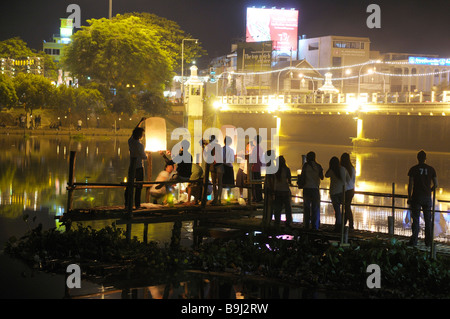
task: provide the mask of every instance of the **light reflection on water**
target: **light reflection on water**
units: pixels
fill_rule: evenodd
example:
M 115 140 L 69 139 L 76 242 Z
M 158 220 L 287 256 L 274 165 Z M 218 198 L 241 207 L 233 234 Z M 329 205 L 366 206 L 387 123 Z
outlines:
M 52 216 L 61 215 L 65 212 L 67 199 L 66 188 L 68 177 L 69 155 L 72 150 L 77 151 L 75 170 L 75 181 L 80 182 L 105 182 L 115 183 L 122 182 L 127 174 L 128 164 L 127 137 L 97 137 L 79 141 L 64 136 L 52 137 L 43 136 L 27 138 L 12 136 L 0 136 L 0 211 L 1 225 L 7 220 L 21 220 L 24 210 L 31 212 L 45 211 L 45 218 L 38 213 L 35 213 L 37 223 L 42 216 L 50 227 Z M 357 169 L 356 191 L 391 193 L 394 182 L 396 193 L 405 195 L 407 191 L 407 169 L 416 163 L 416 151 L 393 149 L 371 149 L 367 148 L 355 150 L 350 146 L 318 145 L 297 142 L 281 141 L 280 154 L 284 155 L 294 176 L 301 167 L 301 156 L 311 150 L 316 152 L 317 160 L 326 171 L 330 157 L 350 152 L 352 161 Z M 74 207 L 78 208 L 100 206 L 123 205 L 123 189 L 94 189 L 75 192 Z M 354 206 L 355 228 L 376 231 L 387 231 L 387 216 L 391 215 L 391 209 Z M 437 199 L 450 200 L 450 153 L 429 152 L 427 162 L 436 168 L 440 185 L 437 194 Z M 391 199 L 356 194 L 352 202 L 391 206 Z M 396 233 L 409 235 L 409 226 L 405 221 L 406 211 L 395 210 Z M 148 235 L 160 239 L 170 232 L 170 224 L 152 227 Z M 334 224 L 334 214 L 330 205 L 322 204 L 322 223 Z M 441 237 L 449 237 L 449 213 L 438 216 L 442 231 Z M 153 154 L 152 171 L 153 180 L 163 168 L 164 162 L 157 154 Z M 450 203 L 437 203 L 436 210 L 450 211 Z M 403 199 L 396 199 L 396 207 L 407 207 Z M 321 190 L 322 200 L 329 201 L 328 191 Z M 327 188 L 330 181 L 325 178 L 320 187 Z M 294 216 L 294 221 L 302 221 L 302 214 Z M 104 226 L 106 222 L 95 222 L 95 226 Z M 234 198 L 238 197 L 238 189 L 233 189 Z M 293 188 L 293 194 L 301 196 L 297 189 Z M 142 237 L 142 233 L 136 229 L 138 238 Z M 239 167 L 235 164 L 235 174 Z M 8 239 L 2 235 L 1 241 Z M 293 203 L 301 201 L 295 198 Z M 55 220 L 53 227 L 58 225 Z M 16 236 L 23 235 L 17 232 Z
M 71 140 L 67 137 L 34 137 L 26 139 L 19 136 L 0 136 L 0 242 L 4 242 L 11 236 L 21 237 L 29 228 L 35 227 L 41 222 L 45 229 L 61 226 L 54 217 L 65 213 L 67 198 L 66 187 L 68 179 L 69 155 L 72 150 L 77 150 L 75 174 L 76 181 L 117 183 L 123 181 L 127 174 L 128 164 L 127 137 L 101 137 L 80 141 Z M 294 175 L 301 166 L 301 156 L 311 150 L 316 152 L 318 161 L 326 170 L 329 158 L 340 155 L 344 151 L 351 153 L 352 160 L 358 171 L 356 190 L 391 193 L 393 182 L 396 186 L 396 193 L 406 194 L 407 186 L 407 169 L 416 163 L 416 151 L 378 149 L 374 150 L 366 149 L 355 151 L 349 146 L 313 145 L 302 143 L 284 143 L 280 148 L 281 154 L 285 156 L 287 163 Z M 392 215 L 389 208 L 370 208 L 353 206 L 355 228 L 388 233 L 387 217 Z M 75 193 L 74 208 L 123 204 L 123 190 L 119 189 L 79 191 Z M 437 194 L 439 199 L 450 200 L 450 194 L 450 153 L 428 153 L 428 163 L 436 168 L 440 184 Z M 137 290 L 110 292 L 98 295 L 94 298 L 157 298 L 166 292 L 167 286 L 142 287 Z M 173 228 L 173 223 L 162 223 L 148 226 L 148 240 L 158 242 L 162 245 L 169 243 Z M 270 292 L 283 296 L 287 294 L 293 298 L 299 298 L 306 292 L 299 290 L 286 290 L 286 286 L 264 290 L 261 285 L 255 286 L 244 296 L 254 298 L 265 297 Z M 406 210 L 395 210 L 395 234 L 410 236 L 410 224 L 405 223 Z M 356 194 L 353 202 L 391 206 L 391 199 Z M 183 222 L 181 231 L 181 245 L 192 246 L 193 227 L 191 222 Z M 449 240 L 450 219 L 448 214 L 441 214 L 438 223 L 441 227 L 442 231 L 438 240 Z M 321 224 L 334 224 L 334 214 L 331 205 L 323 203 L 321 207 Z M 171 298 L 177 298 L 184 294 L 188 283 L 183 283 L 179 286 L 169 288 Z M 154 154 L 152 176 L 156 177 L 165 162 Z M 114 220 L 82 222 L 96 229 L 111 225 Z M 143 224 L 134 224 L 132 228 L 132 235 L 143 241 Z M 199 281 L 203 284 L 203 295 L 207 296 L 206 289 L 212 288 L 212 279 L 204 278 Z M 237 298 L 244 297 L 237 287 L 231 287 L 228 293 Z M 450 203 L 438 203 L 436 209 L 444 211 L 450 211 Z M 294 211 L 294 221 L 302 222 L 303 215 Z M 403 199 L 396 199 L 396 206 L 402 207 L 406 206 Z M 324 201 L 329 201 L 328 192 L 323 190 L 321 194 Z M 329 186 L 326 178 L 320 186 L 324 188 Z M 99 287 L 91 287 L 88 292 L 98 291 Z M 23 214 L 29 215 L 27 222 L 23 221 Z M 294 204 L 302 203 L 300 199 L 294 199 Z M 297 190 L 293 188 L 294 194 L 302 196 Z M 238 190 L 234 189 L 234 197 L 237 198 Z

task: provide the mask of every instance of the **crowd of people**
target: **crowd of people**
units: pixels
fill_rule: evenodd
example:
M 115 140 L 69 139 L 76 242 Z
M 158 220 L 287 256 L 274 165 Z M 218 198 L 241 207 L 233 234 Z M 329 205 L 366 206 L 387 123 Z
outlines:
M 340 157 L 334 156 L 330 159 L 326 172 L 316 160 L 316 154 L 312 151 L 307 154 L 297 181 L 297 185 L 292 185 L 292 174 L 283 155 L 272 160 L 272 150 L 263 153 L 260 136 L 248 143 L 244 152 L 236 154 L 231 147 L 232 139 L 228 135 L 224 139 L 224 146 L 220 145 L 216 137 L 212 135 L 209 141 L 200 141 L 204 150 L 205 162 L 209 164 L 209 172 L 211 176 L 211 184 L 207 192 L 213 197 L 207 204 L 220 206 L 223 192 L 229 193 L 233 187 L 239 188 L 239 204 L 245 203 L 244 190 L 247 186 L 247 171 L 252 175 L 252 180 L 261 180 L 261 167 L 275 165 L 277 170 L 266 170 L 264 183 L 255 183 L 252 188 L 252 197 L 255 203 L 264 203 L 265 211 L 262 222 L 268 226 L 272 221 L 279 227 L 283 208 L 286 216 L 285 226 L 290 227 L 292 222 L 291 187 L 297 187 L 303 190 L 303 227 L 317 230 L 320 226 L 320 182 L 328 177 L 330 181 L 329 193 L 335 214 L 335 230 L 339 232 L 342 226 L 348 224 L 350 230 L 354 229 L 352 202 L 355 192 L 356 171 L 351 161 L 349 153 L 344 152 Z M 178 154 L 174 155 L 168 151 L 160 153 L 165 161 L 165 166 L 154 181 L 162 183 L 152 185 L 150 192 L 154 203 L 167 203 L 172 193 L 172 187 L 178 182 L 188 182 L 186 204 L 198 204 L 202 199 L 204 170 L 200 164 L 193 163 L 192 156 L 189 152 L 190 142 L 183 140 Z M 425 163 L 426 155 L 424 151 L 420 151 L 417 156 L 419 164 L 409 169 L 408 203 L 411 207 L 412 227 L 411 245 L 416 245 L 419 231 L 420 209 L 424 211 L 425 227 L 425 244 L 431 243 L 431 191 L 437 187 L 437 179 L 435 169 Z M 144 117 L 138 124 L 129 140 L 130 157 L 137 158 L 136 173 L 136 181 L 143 181 L 143 162 L 147 157 L 143 146 L 139 141 L 143 136 L 144 129 L 138 126 L 146 119 Z M 135 207 L 140 208 L 141 189 L 136 187 Z M 233 164 L 237 159 L 240 164 L 235 179 Z M 246 160 L 250 155 L 253 159 L 250 163 Z M 126 203 L 128 199 L 125 193 Z

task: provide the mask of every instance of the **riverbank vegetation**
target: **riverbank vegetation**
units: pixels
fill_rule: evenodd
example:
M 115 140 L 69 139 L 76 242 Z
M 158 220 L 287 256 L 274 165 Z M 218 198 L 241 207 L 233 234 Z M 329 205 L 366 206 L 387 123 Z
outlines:
M 205 242 L 194 248 L 180 247 L 178 235 L 175 231 L 171 243 L 162 247 L 155 242 L 143 243 L 135 239 L 127 240 L 121 230 L 112 225 L 99 230 L 79 225 L 63 232 L 55 229 L 43 231 L 41 226 L 33 229 L 20 239 L 12 238 L 6 243 L 5 253 L 28 262 L 32 267 L 49 272 L 64 273 L 68 264 L 75 263 L 80 265 L 85 276 L 100 276 L 103 282 L 111 283 L 114 279 L 125 278 L 153 284 L 180 282 L 187 270 L 200 270 L 206 272 L 224 272 L 233 274 L 236 279 L 248 276 L 274 279 L 282 282 L 309 288 L 357 292 L 364 298 L 450 298 L 450 260 L 446 257 L 440 256 L 436 259 L 429 258 L 426 253 L 394 240 L 388 241 L 377 240 L 354 242 L 347 247 L 339 247 L 323 241 L 310 239 L 306 236 L 296 236 L 291 240 L 266 235 L 248 236 L 237 239 L 218 239 Z M 372 263 L 380 266 L 381 288 L 368 289 L 366 282 L 369 274 L 366 267 Z

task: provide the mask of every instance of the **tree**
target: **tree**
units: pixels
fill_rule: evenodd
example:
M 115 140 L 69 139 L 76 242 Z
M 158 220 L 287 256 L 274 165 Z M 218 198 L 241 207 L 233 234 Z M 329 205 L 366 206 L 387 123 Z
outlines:
M 18 100 L 16 92 L 13 81 L 7 76 L 2 74 L 0 74 L 0 107 L 6 107 L 8 108 L 13 107 L 17 104 Z
M 172 60 L 173 65 L 173 69 L 178 69 L 181 65 L 181 59 L 182 43 L 183 39 L 192 39 L 193 36 L 184 32 L 176 22 L 160 17 L 154 14 L 144 12 L 140 13 L 127 13 L 122 15 L 118 15 L 113 19 L 122 20 L 131 17 L 136 17 L 140 18 L 142 23 L 150 29 L 155 30 L 160 37 L 160 45 L 169 55 Z M 200 41 L 196 42 L 189 42 L 189 45 L 184 44 L 184 63 L 188 64 L 193 62 L 196 59 L 208 53 L 201 47 Z
M 40 75 L 31 74 L 23 73 L 19 73 L 13 80 L 13 81 L 20 106 L 24 107 L 25 111 L 32 113 L 33 109 L 41 107 L 50 107 L 52 104 L 52 98 L 54 91 L 54 87 L 49 79 L 47 79 Z
M 143 104 L 139 102 L 139 96 L 144 93 L 148 96 L 152 96 L 153 101 L 164 101 L 163 92 L 171 82 L 173 75 L 173 70 L 179 65 L 182 39 L 191 35 L 186 35 L 175 22 L 149 14 L 134 14 L 118 15 L 112 19 L 93 19 L 86 21 L 90 23 L 72 36 L 72 42 L 68 45 L 62 62 L 73 75 L 78 78 L 81 85 L 85 85 L 90 81 L 95 82 L 103 87 L 98 90 L 103 92 L 108 105 L 112 105 L 115 111 L 130 113 L 135 112 L 135 107 Z M 199 44 L 186 50 L 186 61 L 203 53 Z
M 37 54 L 32 49 L 28 48 L 27 43 L 18 37 L 14 37 L 0 42 L 0 57 L 16 59 L 29 57 L 34 56 Z
M 129 84 L 139 88 L 156 88 L 163 89 L 165 84 L 170 80 L 172 69 L 171 61 L 167 53 L 159 45 L 160 38 L 154 30 L 145 27 L 137 17 L 130 17 L 126 19 L 116 20 L 102 19 L 98 20 L 94 19 L 88 20 L 89 26 L 85 27 L 73 35 L 72 42 L 68 46 L 64 58 L 64 62 L 72 74 L 81 79 L 89 77 L 93 80 L 109 88 L 121 89 Z
M 103 108 L 105 103 L 104 99 L 102 95 L 98 90 L 89 88 L 80 87 L 75 90 L 75 98 L 76 102 L 75 104 L 74 111 L 78 114 L 82 114 L 86 120 L 86 123 L 88 123 L 88 119 L 90 114 L 97 114 L 99 110 Z
M 58 111 L 60 115 L 69 113 L 75 108 L 76 104 L 76 93 L 74 88 L 70 86 L 63 85 L 59 85 L 55 90 L 54 98 L 54 102 L 53 104 Z

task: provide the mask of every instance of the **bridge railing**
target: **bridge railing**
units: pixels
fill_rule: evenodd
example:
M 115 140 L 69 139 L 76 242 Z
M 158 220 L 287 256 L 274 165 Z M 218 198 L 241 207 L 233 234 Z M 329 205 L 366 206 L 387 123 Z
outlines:
M 253 95 L 239 96 L 234 95 L 230 96 L 217 96 L 218 100 L 223 104 L 232 105 L 259 105 L 282 104 L 349 104 L 357 102 L 357 93 L 331 93 L 309 92 L 310 93 L 296 94 Z M 424 92 L 397 92 L 375 93 L 360 93 L 359 98 L 360 103 L 384 104 L 407 103 L 446 103 L 450 104 L 450 91 L 438 91 Z

